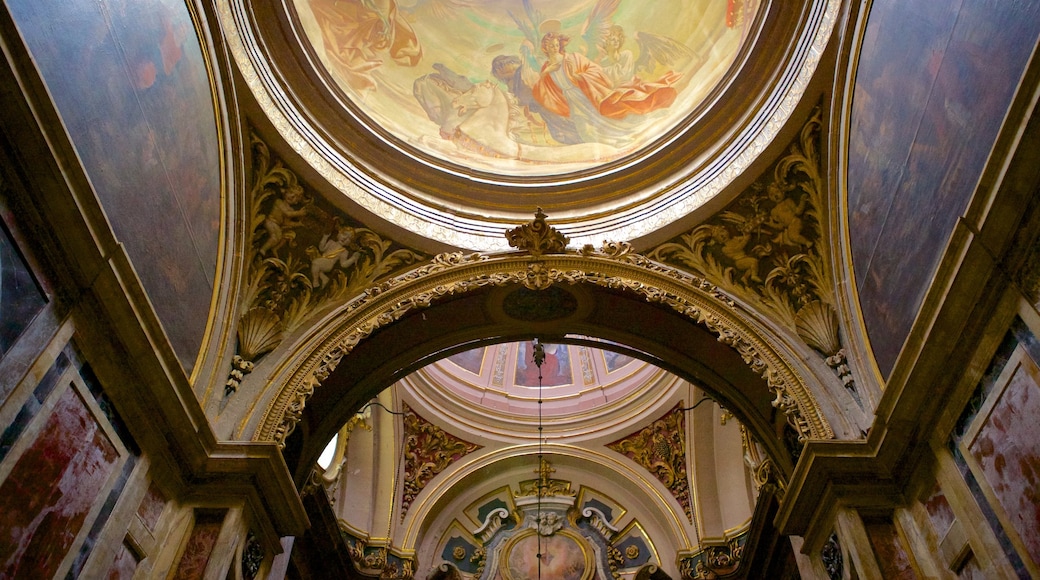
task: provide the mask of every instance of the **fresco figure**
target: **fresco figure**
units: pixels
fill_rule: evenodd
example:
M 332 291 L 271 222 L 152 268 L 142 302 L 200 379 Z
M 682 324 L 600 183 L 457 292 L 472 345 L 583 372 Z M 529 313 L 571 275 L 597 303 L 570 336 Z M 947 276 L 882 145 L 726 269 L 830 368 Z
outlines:
M 396 63 L 403 66 L 415 66 L 422 58 L 422 49 L 417 34 L 400 13 L 395 0 L 310 0 L 310 6 L 320 27 L 326 53 L 351 88 L 360 91 L 374 90 L 377 86 L 369 72 L 382 65 L 382 54 L 386 54 Z
M 533 95 L 532 87 L 538 79 L 538 73 L 527 66 L 519 56 L 511 55 L 498 55 L 492 62 L 492 75 L 505 85 L 510 93 L 516 98 L 519 105 L 523 107 L 528 118 L 533 114 L 538 115 L 553 139 L 561 144 L 575 144 L 583 142 L 573 121 L 557 114 L 543 107 Z
M 462 118 L 458 113 L 453 102 L 455 98 L 473 88 L 473 83 L 463 76 L 456 73 L 441 63 L 434 63 L 435 72 L 424 75 L 416 79 L 413 83 L 413 95 L 426 113 L 428 118 L 439 125 L 439 133 L 441 138 L 450 140 Z
M 617 86 L 632 80 L 635 75 L 635 60 L 631 51 L 623 49 L 626 38 L 623 28 L 619 25 L 611 25 L 603 41 L 602 46 L 604 53 L 601 63 L 608 78 Z
M 565 35 L 553 32 L 544 34 L 541 43 L 541 50 L 548 60 L 542 67 L 541 75 L 533 90 L 535 97 L 547 108 L 563 116 L 569 116 L 576 99 L 569 98 L 574 92 L 570 87 L 577 88 L 601 116 L 612 119 L 622 119 L 633 114 L 643 114 L 670 106 L 677 96 L 677 91 L 673 86 L 680 78 L 679 73 L 669 72 L 656 82 L 648 83 L 637 79 L 615 87 L 602 67 L 580 54 L 567 52 L 566 47 L 570 39 Z
M 569 354 L 566 346 L 553 344 L 543 344 L 545 356 L 541 369 L 532 362 L 533 344 L 529 342 L 520 343 L 518 351 L 515 384 L 521 386 L 538 386 L 539 369 L 542 373 L 542 386 L 557 386 L 570 384 L 572 380 Z
M 417 79 L 413 91 L 431 120 L 439 124 L 441 138 L 450 141 L 455 152 L 469 152 L 483 157 L 540 163 L 557 162 L 561 160 L 592 158 L 607 158 L 617 155 L 617 150 L 610 145 L 599 143 L 578 143 L 570 145 L 533 145 L 519 142 L 517 135 L 528 123 L 518 102 L 491 80 L 473 84 L 469 90 L 459 93 L 458 89 L 436 72 Z M 436 142 L 429 142 L 433 147 L 444 148 Z
M 541 39 L 541 49 L 547 60 L 541 68 L 540 76 L 532 90 L 535 99 L 544 107 L 554 113 L 574 120 L 584 141 L 594 141 L 624 143 L 640 120 L 626 118 L 645 114 L 670 106 L 678 94 L 673 86 L 680 78 L 679 73 L 669 72 L 653 83 L 644 82 L 637 78 L 616 87 L 601 66 L 581 54 L 565 51 L 570 38 L 560 33 L 548 32 Z
M 268 252 L 279 249 L 287 240 L 291 244 L 295 237 L 294 229 L 302 224 L 301 219 L 307 215 L 307 207 L 299 208 L 294 207 L 303 202 L 303 188 L 297 184 L 280 189 L 279 196 L 275 200 L 271 210 L 264 220 L 264 228 L 268 236 L 258 253 L 265 256 Z

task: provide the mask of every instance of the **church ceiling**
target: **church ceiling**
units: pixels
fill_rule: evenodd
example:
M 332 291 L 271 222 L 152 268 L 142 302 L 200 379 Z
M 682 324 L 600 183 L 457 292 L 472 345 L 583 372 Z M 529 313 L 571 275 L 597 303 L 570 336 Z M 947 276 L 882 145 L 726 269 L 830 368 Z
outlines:
M 508 3 L 453 0 L 385 2 L 298 0 L 285 7 L 223 0 L 221 14 L 232 54 L 267 121 L 313 170 L 364 212 L 437 244 L 478 251 L 507 250 L 501 231 L 525 220 L 540 206 L 576 245 L 638 239 L 688 216 L 721 193 L 765 151 L 790 118 L 815 71 L 838 14 L 839 0 L 805 0 L 801 11 L 755 1 L 655 3 L 653 8 L 620 0 Z M 767 41 L 771 50 L 753 50 Z
M 378 4 L 358 1 L 294 0 L 295 15 L 322 67 L 368 123 L 438 163 L 504 176 L 551 176 L 595 168 L 647 148 L 699 107 L 726 74 L 752 29 L 759 2 L 665 1 L 650 5 L 612 0 L 550 2 L 545 0 L 476 2 L 407 0 Z M 549 51 L 547 44 L 555 39 L 557 50 Z

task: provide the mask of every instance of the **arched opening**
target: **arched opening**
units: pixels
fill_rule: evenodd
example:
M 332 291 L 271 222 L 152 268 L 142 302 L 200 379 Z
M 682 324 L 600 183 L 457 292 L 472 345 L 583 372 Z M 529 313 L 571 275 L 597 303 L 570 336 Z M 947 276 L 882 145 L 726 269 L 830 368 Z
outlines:
M 667 306 L 650 302 L 633 291 L 592 286 L 564 286 L 560 288 L 575 299 L 571 311 L 539 320 L 523 320 L 507 314 L 505 304 L 519 292 L 531 298 L 530 310 L 538 310 L 537 300 L 556 301 L 559 294 L 528 289 L 518 284 L 447 296 L 378 329 L 357 344 L 311 394 L 290 436 L 285 439 L 285 457 L 298 483 L 302 484 L 328 441 L 361 406 L 391 384 L 427 364 L 478 345 L 538 338 L 563 343 L 576 341 L 575 335 L 596 337 L 629 347 L 634 355 L 697 385 L 730 411 L 754 433 L 783 474 L 793 469 L 792 452 L 783 445 L 786 417 L 772 404 L 776 397 L 763 376 L 746 363 L 739 351 L 720 341 L 718 335 Z

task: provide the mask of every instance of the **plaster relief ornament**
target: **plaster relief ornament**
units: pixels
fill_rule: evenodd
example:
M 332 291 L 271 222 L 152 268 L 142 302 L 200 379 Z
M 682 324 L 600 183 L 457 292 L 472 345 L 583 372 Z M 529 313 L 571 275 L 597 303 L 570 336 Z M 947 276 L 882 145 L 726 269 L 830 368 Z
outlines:
M 367 228 L 349 225 L 350 219 L 319 197 L 309 193 L 294 172 L 277 159 L 273 159 L 267 146 L 254 135 L 252 141 L 254 182 L 251 191 L 251 241 L 248 280 L 241 302 L 245 306 L 237 328 L 238 350 L 225 389 L 225 396 L 235 391 L 256 360 L 278 346 L 284 335 L 299 327 L 307 317 L 330 304 L 349 298 L 368 286 L 404 267 L 426 259 L 423 255 L 384 239 Z
M 404 455 L 405 461 L 403 479 L 403 488 L 401 514 L 402 522 L 415 498 L 430 481 L 450 465 L 470 453 L 482 448 L 482 446 L 462 440 L 423 419 L 405 404 L 404 409 Z
M 254 434 L 254 440 L 272 441 L 283 447 L 302 417 L 308 399 L 356 346 L 378 329 L 395 322 L 413 310 L 428 308 L 441 298 L 493 287 L 527 285 L 534 277 L 539 289 L 556 284 L 586 284 L 630 293 L 674 311 L 718 336 L 719 342 L 735 350 L 752 371 L 762 377 L 774 398 L 772 405 L 783 413 L 799 444 L 810 438 L 831 439 L 835 433 L 824 417 L 812 392 L 784 355 L 756 330 L 748 327 L 736 313 L 741 309 L 727 293 L 703 278 L 635 253 L 628 242 L 605 242 L 599 250 L 586 245 L 578 251 L 566 251 L 566 241 L 537 215 L 534 222 L 510 231 L 509 236 L 521 240 L 525 248 L 562 248 L 562 253 L 538 256 L 498 255 L 456 252 L 437 255 L 425 264 L 369 287 L 341 306 L 337 314 L 342 323 L 297 368 L 285 386 L 269 404 Z
M 802 129 L 797 139 L 767 173 L 719 214 L 686 234 L 659 246 L 647 254 L 650 258 L 692 269 L 718 285 L 722 289 L 760 307 L 765 314 L 798 335 L 806 345 L 819 352 L 854 396 L 858 397 L 840 340 L 833 279 L 824 258 L 822 218 L 826 203 L 818 147 L 822 123 L 819 108 Z
M 686 468 L 685 417 L 681 403 L 670 412 L 639 431 L 607 445 L 611 449 L 624 455 L 649 471 L 671 492 L 692 523 L 694 519 L 690 488 Z
M 508 231 L 506 237 L 510 246 L 526 252 L 533 256 L 537 257 L 547 254 L 555 254 L 564 253 L 569 239 L 546 222 L 546 215 L 539 206 L 535 213 L 535 217 L 533 221 Z

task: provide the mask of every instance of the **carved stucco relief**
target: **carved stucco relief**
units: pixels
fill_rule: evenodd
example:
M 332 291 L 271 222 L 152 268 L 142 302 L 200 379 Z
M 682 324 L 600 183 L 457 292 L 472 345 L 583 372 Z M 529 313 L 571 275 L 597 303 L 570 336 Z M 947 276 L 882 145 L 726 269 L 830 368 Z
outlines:
M 808 346 L 820 353 L 850 391 L 856 392 L 853 378 L 846 363 L 839 332 L 834 280 L 825 258 L 823 219 L 826 203 L 819 147 L 822 113 L 817 109 L 803 127 L 796 139 L 768 171 L 722 211 L 690 231 L 656 247 L 647 254 L 650 258 L 690 270 L 703 276 L 724 291 L 758 308 L 773 320 L 795 333 Z
M 750 368 L 765 378 L 776 408 L 782 411 L 801 441 L 810 438 L 831 439 L 834 435 L 816 400 L 786 356 L 755 328 L 732 299 L 708 281 L 656 262 L 634 252 L 628 243 L 607 243 L 597 250 L 588 245 L 577 251 L 536 256 L 512 254 L 493 256 L 458 253 L 437 255 L 430 263 L 367 289 L 336 312 L 336 323 L 309 342 L 316 345 L 307 356 L 293 362 L 284 385 L 265 410 L 253 440 L 275 441 L 281 446 L 294 430 L 312 393 L 329 377 L 341 360 L 374 331 L 395 322 L 410 311 L 427 307 L 440 298 L 490 287 L 520 284 L 532 288 L 544 288 L 554 284 L 587 284 L 632 292 L 651 302 L 665 305 L 717 335 L 719 341 L 733 348 Z
M 248 249 L 248 277 L 241 299 L 242 309 L 237 330 L 238 346 L 224 394 L 233 393 L 258 359 L 275 348 L 287 334 L 300 327 L 307 318 L 317 311 L 355 295 L 362 289 L 408 266 L 425 261 L 428 257 L 382 237 L 340 212 L 302 184 L 294 171 L 272 156 L 267 145 L 254 135 L 251 139 L 253 181 L 250 193 L 250 245 Z

